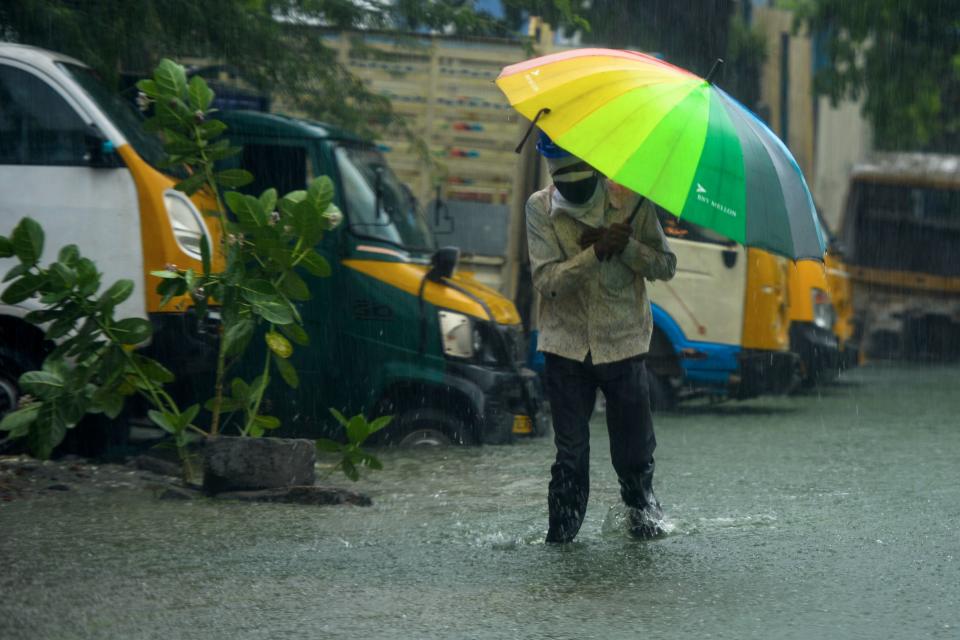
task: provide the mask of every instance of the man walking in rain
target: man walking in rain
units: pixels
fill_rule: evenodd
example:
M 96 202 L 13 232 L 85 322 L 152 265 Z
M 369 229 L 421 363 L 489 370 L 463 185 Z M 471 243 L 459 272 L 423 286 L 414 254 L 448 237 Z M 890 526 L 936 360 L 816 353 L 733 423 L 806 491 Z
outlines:
M 551 472 L 548 497 L 549 515 L 548 543 L 572 542 L 583 523 L 589 494 L 589 424 L 599 388 L 604 394 L 612 460 L 629 513 L 631 534 L 645 539 L 662 533 L 662 511 L 653 490 L 655 440 L 644 357 L 649 348 L 653 321 L 644 280 L 669 280 L 675 273 L 676 262 L 659 225 L 654 205 L 604 180 L 592 167 L 557 146 L 542 133 L 537 148 L 546 160 L 554 184 L 531 195 L 525 207 L 533 283 L 541 295 L 539 349 L 546 354 L 545 382 L 552 411 L 557 453 Z

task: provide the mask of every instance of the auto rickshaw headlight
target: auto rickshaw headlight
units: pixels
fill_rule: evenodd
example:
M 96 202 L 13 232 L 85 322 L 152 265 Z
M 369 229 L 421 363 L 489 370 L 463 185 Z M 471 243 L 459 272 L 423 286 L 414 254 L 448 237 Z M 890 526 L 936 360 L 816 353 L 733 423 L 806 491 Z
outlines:
M 205 234 L 210 242 L 208 231 L 200 213 L 189 199 L 182 193 L 172 190 L 166 190 L 163 197 L 166 209 L 176 241 L 182 250 L 193 258 L 201 259 L 200 240 Z
M 811 293 L 813 312 L 813 321 L 816 326 L 822 329 L 831 330 L 835 320 L 836 315 L 829 293 L 819 288 L 812 288 Z
M 445 355 L 457 358 L 467 359 L 472 358 L 475 352 L 473 324 L 471 318 L 463 314 L 444 310 L 439 310 L 438 314 L 441 336 L 442 347 Z

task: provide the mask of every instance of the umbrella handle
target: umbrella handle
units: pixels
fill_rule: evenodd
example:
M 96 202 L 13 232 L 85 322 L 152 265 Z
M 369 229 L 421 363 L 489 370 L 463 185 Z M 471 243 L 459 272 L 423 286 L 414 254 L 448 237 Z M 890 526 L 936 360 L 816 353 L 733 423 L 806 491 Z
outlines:
M 631 213 L 625 221 L 628 226 L 632 225 L 633 222 L 642 205 L 643 205 L 647 197 L 641 196 L 638 201 Z
M 541 116 L 548 114 L 552 111 L 546 107 L 539 110 L 528 127 L 526 132 L 518 145 L 515 149 L 515 153 L 519 154 Z

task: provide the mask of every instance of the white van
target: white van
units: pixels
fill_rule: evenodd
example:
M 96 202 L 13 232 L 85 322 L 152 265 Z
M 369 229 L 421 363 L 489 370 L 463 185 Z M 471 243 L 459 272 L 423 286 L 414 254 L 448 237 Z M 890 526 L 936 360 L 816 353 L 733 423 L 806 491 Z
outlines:
M 55 259 L 61 246 L 75 243 L 83 255 L 93 260 L 102 273 L 102 289 L 123 277 L 135 281 L 135 294 L 117 308 L 117 318 L 137 316 L 151 319 L 155 329 L 153 342 L 146 350 L 164 353 L 163 361 L 180 375 L 208 368 L 210 341 L 204 339 L 184 299 L 160 309 L 160 297 L 155 293 L 156 279 L 147 275 L 170 264 L 201 270 L 200 239 L 206 234 L 211 246 L 217 246 L 192 199 L 173 189 L 176 179 L 158 171 L 155 164 L 162 154 L 157 138 L 142 131 L 139 114 L 125 101 L 103 85 L 92 70 L 77 60 L 33 47 L 0 43 L 0 235 L 7 236 L 24 216 L 40 222 L 46 237 L 42 262 Z M 48 348 L 41 330 L 22 319 L 37 303 L 33 299 L 14 305 L 0 304 L 0 416 L 18 404 L 17 380 L 23 371 L 38 368 Z M 14 258 L 0 260 L 0 273 L 5 274 L 15 263 Z

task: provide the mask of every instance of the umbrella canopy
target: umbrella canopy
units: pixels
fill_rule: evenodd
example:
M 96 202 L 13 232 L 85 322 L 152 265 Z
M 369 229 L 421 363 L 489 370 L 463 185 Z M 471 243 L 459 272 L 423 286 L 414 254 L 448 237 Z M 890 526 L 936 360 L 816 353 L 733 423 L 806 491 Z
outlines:
M 710 228 L 738 242 L 795 259 L 808 258 L 822 260 L 826 243 L 809 189 L 797 163 L 784 144 L 756 116 L 715 85 L 687 71 L 642 53 L 605 49 L 580 49 L 536 58 L 504 68 L 496 82 L 516 110 L 539 125 L 556 144 L 579 157 L 616 182 L 647 197 L 675 215 Z

